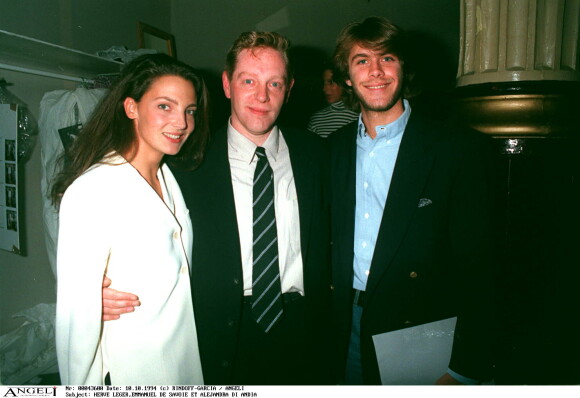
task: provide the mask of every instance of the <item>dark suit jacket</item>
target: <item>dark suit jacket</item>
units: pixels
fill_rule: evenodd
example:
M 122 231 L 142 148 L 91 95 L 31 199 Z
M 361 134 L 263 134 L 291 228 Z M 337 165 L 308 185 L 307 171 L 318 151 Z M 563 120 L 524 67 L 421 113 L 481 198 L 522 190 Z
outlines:
M 362 360 L 365 383 L 381 384 L 372 339 L 372 335 L 418 325 L 458 315 L 450 368 L 470 378 L 485 380 L 491 377 L 491 356 L 492 300 L 490 258 L 491 253 L 486 152 L 485 139 L 472 131 L 455 131 L 412 114 L 405 130 L 399 151 L 371 265 L 361 323 Z M 352 310 L 354 222 L 355 204 L 356 152 L 356 121 L 330 136 L 331 160 L 332 275 L 334 290 L 334 317 L 341 359 L 346 357 Z
M 243 302 L 243 280 L 239 238 L 228 154 L 226 128 L 213 135 L 202 165 L 192 172 L 175 173 L 191 216 L 194 236 L 192 264 L 192 290 L 200 350 L 205 382 L 209 384 L 231 384 L 232 368 L 238 344 L 240 320 Z M 282 134 L 288 146 L 298 199 L 306 308 L 303 319 L 297 320 L 295 328 L 302 329 L 306 325 L 306 332 L 315 348 L 323 338 L 328 341 L 327 333 L 330 302 L 330 266 L 328 194 L 325 182 L 327 178 L 328 160 L 322 140 L 312 133 L 288 128 L 281 128 Z M 305 347 L 305 351 L 297 355 L 317 355 L 310 347 Z

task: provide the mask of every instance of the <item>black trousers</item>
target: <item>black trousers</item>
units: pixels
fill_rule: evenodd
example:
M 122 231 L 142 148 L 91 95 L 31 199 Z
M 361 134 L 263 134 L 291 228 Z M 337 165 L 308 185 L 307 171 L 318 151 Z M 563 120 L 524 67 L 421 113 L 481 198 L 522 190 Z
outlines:
M 323 384 L 319 376 L 324 370 L 319 368 L 322 361 L 316 349 L 316 343 L 309 334 L 305 314 L 305 299 L 295 293 L 285 294 L 284 311 L 282 319 L 266 334 L 257 324 L 253 318 L 251 310 L 251 299 L 245 300 L 242 314 L 241 329 L 233 376 L 234 384 L 245 385 L 296 385 Z

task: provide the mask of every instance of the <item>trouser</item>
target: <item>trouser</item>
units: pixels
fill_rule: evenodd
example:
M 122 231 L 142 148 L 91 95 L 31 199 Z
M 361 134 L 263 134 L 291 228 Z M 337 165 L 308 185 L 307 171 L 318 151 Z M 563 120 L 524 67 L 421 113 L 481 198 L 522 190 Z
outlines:
M 251 309 L 251 297 L 244 300 L 238 348 L 235 361 L 233 383 L 243 385 L 294 385 L 317 384 L 313 362 L 319 362 L 319 358 L 311 358 L 313 354 L 305 318 L 305 299 L 297 293 L 285 293 L 284 298 L 284 315 L 267 334 L 258 326 L 253 317 Z

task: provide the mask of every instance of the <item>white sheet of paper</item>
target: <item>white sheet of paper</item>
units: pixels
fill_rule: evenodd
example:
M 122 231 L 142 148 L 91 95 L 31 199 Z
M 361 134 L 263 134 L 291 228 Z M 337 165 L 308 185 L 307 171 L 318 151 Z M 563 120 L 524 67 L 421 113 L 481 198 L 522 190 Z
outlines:
M 385 333 L 373 336 L 374 343 L 381 376 L 382 385 L 431 385 L 447 371 L 451 354 L 455 326 L 457 317 L 446 319 L 409 328 Z

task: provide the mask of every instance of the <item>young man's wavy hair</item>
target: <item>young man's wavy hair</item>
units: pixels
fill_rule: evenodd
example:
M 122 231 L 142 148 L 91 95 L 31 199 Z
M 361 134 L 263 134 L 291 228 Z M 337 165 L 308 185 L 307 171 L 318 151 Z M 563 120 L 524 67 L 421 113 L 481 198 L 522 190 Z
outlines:
M 351 49 L 356 45 L 375 51 L 392 54 L 398 57 L 401 63 L 404 75 L 403 82 L 403 97 L 407 98 L 411 97 L 411 84 L 413 75 L 407 62 L 409 58 L 409 50 L 406 33 L 400 28 L 383 17 L 368 17 L 362 21 L 350 23 L 344 27 L 337 38 L 337 43 L 333 58 L 335 65 L 336 75 L 333 79 L 343 85 L 343 100 L 346 106 L 355 111 L 360 112 L 360 103 L 353 89 L 345 83 L 349 78 L 349 57 Z
M 230 82 L 236 67 L 239 55 L 244 50 L 248 50 L 252 51 L 256 49 L 265 48 L 272 48 L 280 53 L 286 65 L 286 83 L 292 82 L 293 74 L 288 55 L 288 50 L 290 45 L 288 40 L 283 36 L 275 32 L 264 32 L 251 31 L 247 32 L 243 32 L 236 40 L 228 52 L 226 58 L 225 71 Z

